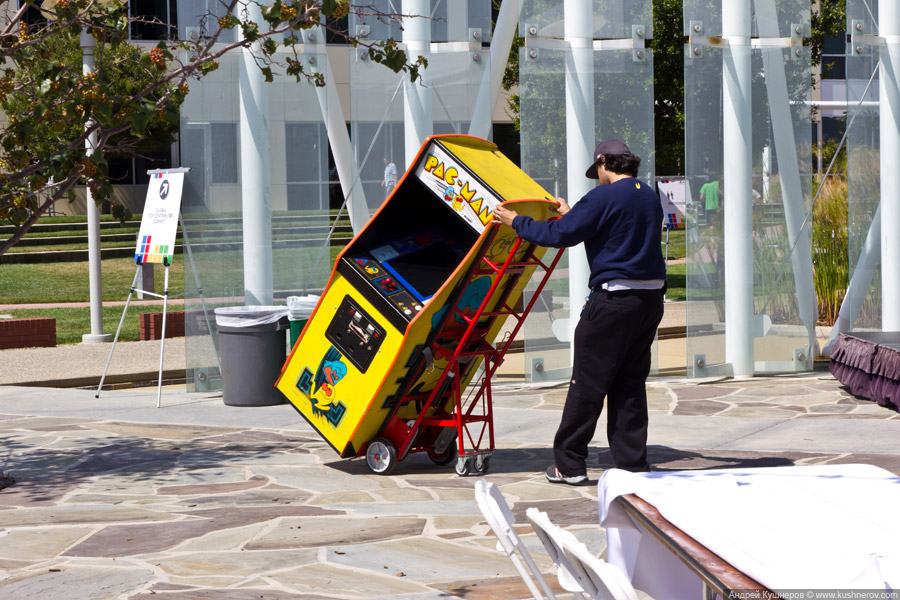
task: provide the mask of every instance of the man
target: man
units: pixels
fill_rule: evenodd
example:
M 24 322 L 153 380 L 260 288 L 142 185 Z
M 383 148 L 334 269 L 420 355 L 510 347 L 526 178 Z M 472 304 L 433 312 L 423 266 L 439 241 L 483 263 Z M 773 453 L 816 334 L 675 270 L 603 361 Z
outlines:
M 704 207 L 707 225 L 717 225 L 719 220 L 718 218 L 720 207 L 720 188 L 718 180 L 714 178 L 701 186 L 699 191 L 700 199 L 700 205 Z
M 665 289 L 665 266 L 661 251 L 662 208 L 658 197 L 650 186 L 636 178 L 640 161 L 621 140 L 612 139 L 599 143 L 594 154 L 595 162 L 587 169 L 586 176 L 601 183 L 571 207 L 560 197 L 559 220 L 539 222 L 501 206 L 494 209 L 494 222 L 513 227 L 522 239 L 547 247 L 568 247 L 584 242 L 591 273 L 591 294 L 584 306 L 575 332 L 573 373 L 560 424 L 554 440 L 554 463 L 545 474 L 550 482 L 579 485 L 588 483 L 586 464 L 588 449 L 606 397 L 609 401 L 607 433 L 609 445 L 616 467 L 635 472 L 651 470 L 646 458 L 648 411 L 645 385 L 650 368 L 650 349 L 663 313 L 663 296 Z
M 384 176 L 382 183 L 382 187 L 384 188 L 385 198 L 389 196 L 396 184 L 397 176 L 397 169 L 395 163 L 385 156 L 383 160 L 385 165 Z

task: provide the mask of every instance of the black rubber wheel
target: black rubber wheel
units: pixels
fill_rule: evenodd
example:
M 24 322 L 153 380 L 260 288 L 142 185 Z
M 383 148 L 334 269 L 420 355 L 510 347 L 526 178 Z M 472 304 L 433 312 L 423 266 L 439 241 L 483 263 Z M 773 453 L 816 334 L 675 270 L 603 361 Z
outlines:
M 443 453 L 439 455 L 434 453 L 434 449 L 428 449 L 426 452 L 431 461 L 438 465 L 446 465 L 456 458 L 458 449 L 455 443 L 451 443 Z
M 373 473 L 384 475 L 390 474 L 396 466 L 397 462 L 397 452 L 391 442 L 383 438 L 377 438 L 370 443 L 366 450 L 366 461 L 368 466 Z
M 478 455 L 474 461 L 474 471 L 479 474 L 485 474 L 488 472 L 490 463 L 490 455 Z
M 457 463 L 455 468 L 457 475 L 462 476 L 467 476 L 470 472 L 470 462 L 469 457 L 457 457 Z

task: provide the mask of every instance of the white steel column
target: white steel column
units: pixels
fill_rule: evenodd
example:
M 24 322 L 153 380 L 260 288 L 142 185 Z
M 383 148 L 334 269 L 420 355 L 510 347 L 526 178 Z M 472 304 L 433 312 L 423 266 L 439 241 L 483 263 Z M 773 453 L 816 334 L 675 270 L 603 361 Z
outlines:
M 585 170 L 594 160 L 593 152 L 597 142 L 594 115 L 593 23 L 592 0 L 566 0 L 564 14 L 565 39 L 569 47 L 565 61 L 566 101 L 567 183 L 567 200 L 572 206 L 594 187 L 594 181 L 585 177 Z M 569 340 L 574 340 L 574 330 L 578 322 L 584 298 L 588 295 L 590 272 L 583 243 L 568 250 L 570 311 L 569 326 Z M 573 343 L 569 352 L 575 352 Z
M 517 0 L 508 0 L 501 5 L 496 24 L 491 40 L 489 64 L 483 75 L 482 82 L 476 99 L 468 134 L 485 138 L 489 135 L 492 122 L 492 114 L 500 93 L 503 76 L 507 63 L 521 8 L 521 3 Z
M 782 189 L 782 195 L 789 243 L 793 249 L 791 261 L 801 321 L 807 329 L 808 339 L 807 355 L 811 360 L 817 348 L 815 330 L 817 319 L 817 301 L 814 284 L 810 240 L 810 230 L 803 227 L 805 220 L 805 208 L 797 149 L 790 109 L 790 102 L 782 48 L 765 48 L 762 53 L 769 103 L 769 109 Z M 779 30 L 774 0 L 763 2 L 757 0 L 756 7 L 760 38 L 779 38 Z M 794 52 L 796 48 L 789 48 L 789 52 Z
M 420 78 L 415 82 L 410 82 L 408 77 L 404 77 L 405 165 L 411 164 L 418 152 L 424 139 L 433 134 L 432 101 L 432 91 L 429 84 L 431 78 L 427 68 L 420 71 Z M 428 58 L 430 54 L 431 30 L 431 20 L 423 17 L 430 16 L 430 0 L 402 0 L 402 11 L 404 15 L 419 15 L 416 17 L 403 19 L 403 41 L 410 61 L 416 61 L 419 55 Z
M 369 212 L 354 155 L 349 133 L 346 126 L 343 110 L 324 36 L 324 29 L 319 26 L 304 32 L 305 42 L 315 47 L 317 52 L 306 59 L 315 61 L 309 65 L 313 73 L 322 73 L 325 78 L 325 87 L 316 87 L 317 97 L 325 125 L 329 142 L 340 182 L 343 197 L 347 199 L 347 208 L 354 234 L 359 232 L 369 219 Z M 324 59 L 324 64 L 319 63 Z
M 900 331 L 900 234 L 900 171 L 897 167 L 897 161 L 900 154 L 900 4 L 895 0 L 879 0 L 879 36 L 883 41 L 879 54 L 880 142 L 881 228 L 882 331 Z
M 264 78 L 251 54 L 260 50 L 257 42 L 249 48 L 243 48 L 239 84 L 240 114 L 240 143 L 245 301 L 245 305 L 271 305 L 273 298 L 272 235 L 268 117 L 268 94 Z M 246 6 L 252 19 L 258 23 L 264 23 L 257 4 L 251 3 Z
M 752 376 L 754 372 L 752 205 L 751 187 L 752 177 L 751 50 L 750 46 L 751 24 L 750 0 L 722 0 L 723 36 L 726 46 L 723 56 L 723 78 L 724 210 L 726 362 L 731 364 L 735 377 Z
M 103 333 L 101 262 L 101 251 L 99 217 L 99 209 L 92 196 L 89 186 L 85 186 L 88 231 L 89 269 L 89 287 L 90 309 L 91 333 L 82 335 L 82 343 L 96 343 L 112 341 L 112 335 Z M 96 39 L 86 29 L 82 29 L 80 36 L 80 43 L 83 54 L 83 75 L 88 75 L 94 71 L 94 49 L 96 45 Z M 92 155 L 97 141 L 96 132 L 92 132 L 85 143 L 87 156 Z

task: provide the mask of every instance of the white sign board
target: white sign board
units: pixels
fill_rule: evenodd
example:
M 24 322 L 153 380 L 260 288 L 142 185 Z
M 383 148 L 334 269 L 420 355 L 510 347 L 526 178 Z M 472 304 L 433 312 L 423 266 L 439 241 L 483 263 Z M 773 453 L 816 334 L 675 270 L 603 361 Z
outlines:
M 439 145 L 435 142 L 429 148 L 416 170 L 416 176 L 449 207 L 480 234 L 491 221 L 493 209 L 500 204 L 501 200 L 488 191 L 466 168 Z
M 174 256 L 184 176 L 184 170 L 175 171 L 152 171 L 142 216 L 141 225 L 136 244 L 134 260 L 136 264 L 157 263 L 171 264 Z
M 666 229 L 681 229 L 685 227 L 685 180 L 681 179 L 669 179 L 667 180 L 658 180 L 657 182 L 659 193 L 664 215 L 664 225 Z

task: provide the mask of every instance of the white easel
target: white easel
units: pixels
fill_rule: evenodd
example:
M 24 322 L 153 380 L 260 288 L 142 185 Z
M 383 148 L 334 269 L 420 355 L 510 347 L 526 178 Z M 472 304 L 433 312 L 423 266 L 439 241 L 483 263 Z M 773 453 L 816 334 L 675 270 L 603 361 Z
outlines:
M 169 295 L 169 270 L 174 252 L 174 243 L 177 233 L 177 228 L 171 236 L 173 251 L 171 257 L 165 257 L 162 262 L 165 268 L 163 295 L 146 290 L 137 287 L 142 268 L 145 263 L 138 260 L 142 253 L 136 252 L 136 271 L 112 345 L 104 369 L 95 397 L 99 397 L 117 341 L 125 319 L 132 296 L 136 292 L 163 299 L 163 311 L 158 381 L 157 408 L 161 407 L 161 391 L 163 376 L 167 307 L 167 299 L 185 296 L 190 292 L 186 290 L 178 294 Z M 188 255 L 195 281 L 196 289 L 189 293 L 196 292 L 200 298 L 208 330 L 212 336 L 212 330 L 206 305 L 189 241 L 188 235 L 180 209 L 180 201 L 181 185 L 177 187 L 178 195 L 177 203 L 178 221 L 181 225 L 183 245 Z M 182 178 L 191 169 L 187 168 L 173 168 L 147 171 L 151 178 L 151 189 L 156 175 L 167 176 L 179 173 Z M 138 249 L 142 238 L 142 234 L 145 230 L 143 220 L 148 215 L 145 208 L 141 230 L 138 234 Z M 221 363 L 214 335 L 212 338 L 217 361 L 221 373 Z M 146 206 L 149 204 L 153 190 L 148 188 L 148 197 Z

